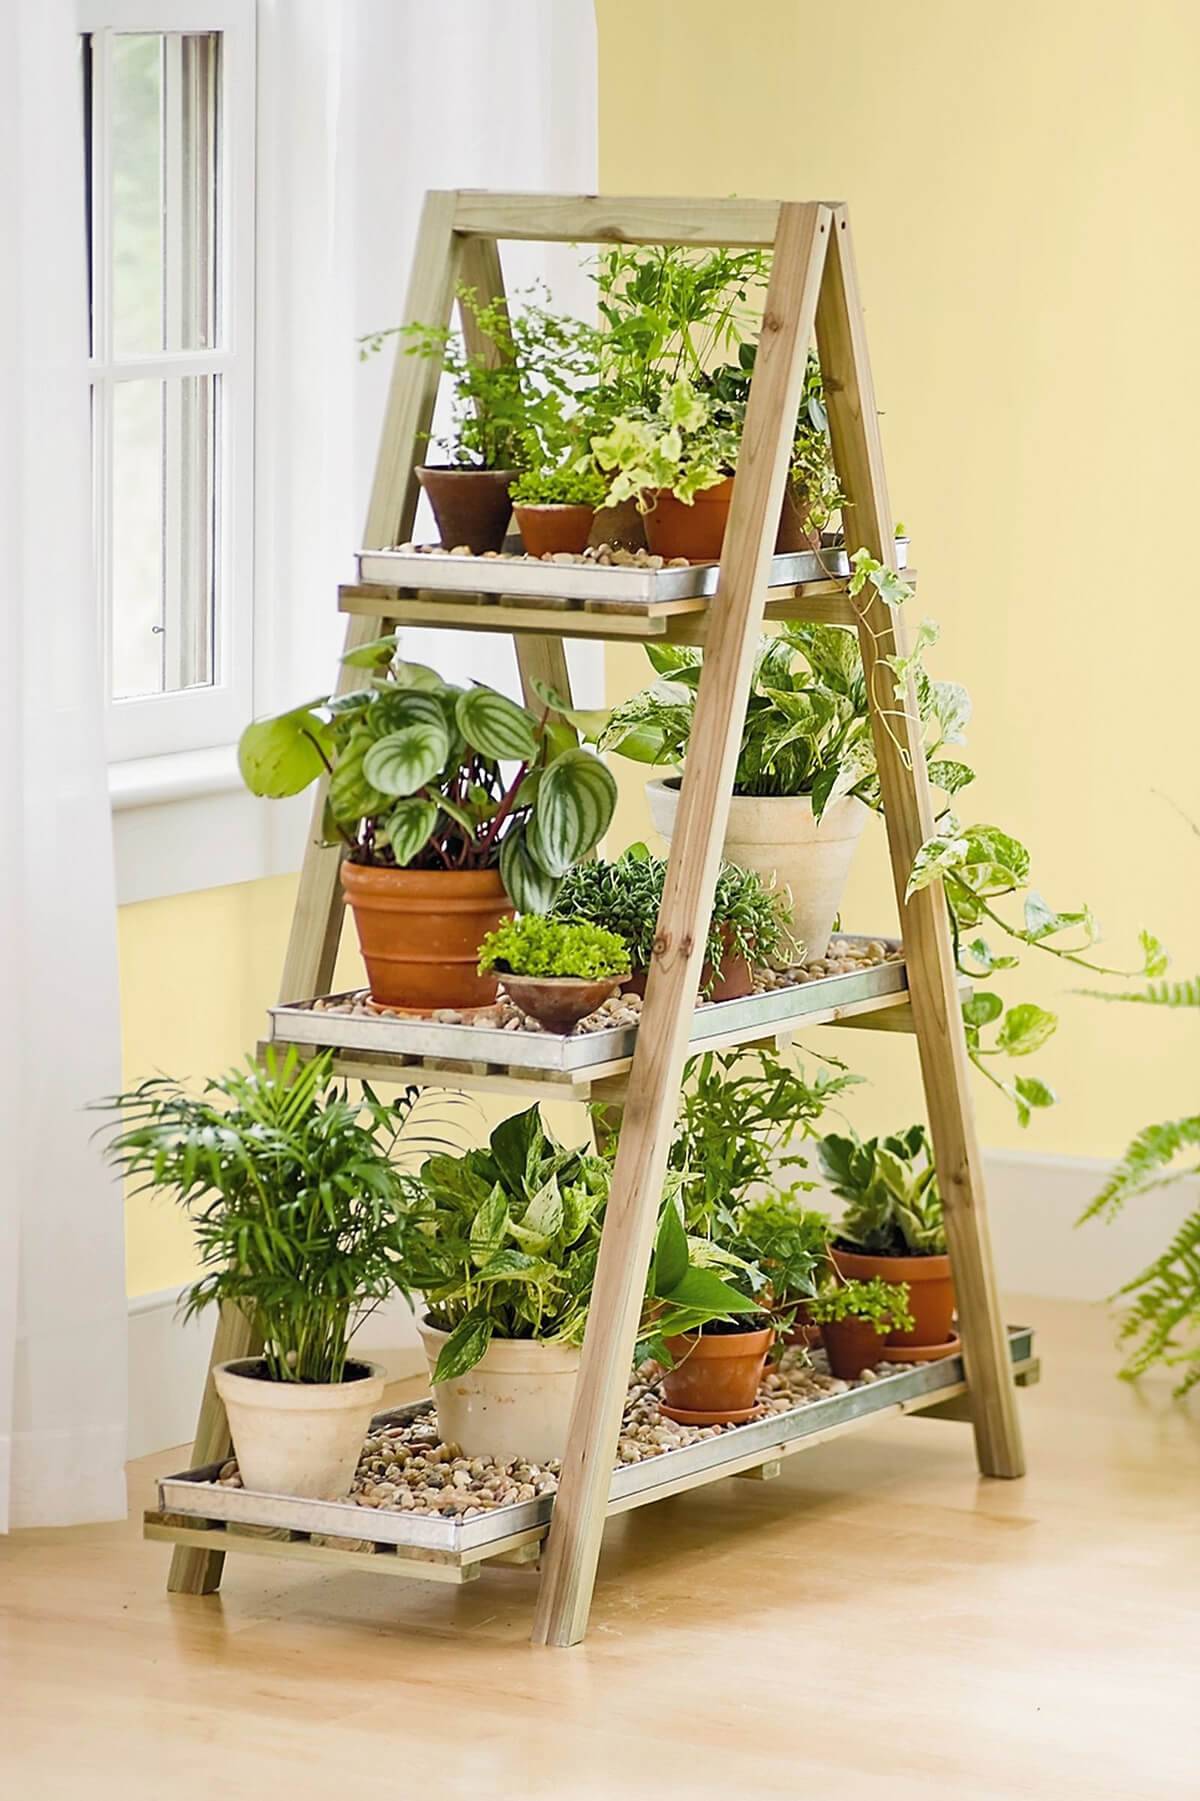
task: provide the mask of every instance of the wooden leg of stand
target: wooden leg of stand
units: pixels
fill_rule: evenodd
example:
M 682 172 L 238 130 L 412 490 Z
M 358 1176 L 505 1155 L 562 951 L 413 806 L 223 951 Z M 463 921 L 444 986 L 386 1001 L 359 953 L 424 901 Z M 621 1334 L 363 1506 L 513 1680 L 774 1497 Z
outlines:
M 262 1344 L 244 1314 L 238 1309 L 227 1304 L 220 1309 L 198 1422 L 191 1464 L 193 1468 L 222 1460 L 230 1454 L 231 1444 L 224 1405 L 216 1391 L 211 1372 L 213 1364 L 258 1354 Z M 219 1588 L 224 1562 L 224 1553 L 179 1545 L 173 1552 L 167 1586 L 171 1593 L 202 1595 L 214 1592 Z

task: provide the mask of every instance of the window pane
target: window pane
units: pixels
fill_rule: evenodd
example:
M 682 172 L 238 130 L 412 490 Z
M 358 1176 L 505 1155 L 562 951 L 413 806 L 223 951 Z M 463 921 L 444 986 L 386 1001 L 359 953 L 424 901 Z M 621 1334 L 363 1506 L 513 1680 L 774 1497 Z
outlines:
M 113 699 L 121 700 L 208 685 L 214 681 L 216 577 L 215 414 L 219 377 L 202 377 L 119 382 L 113 386 L 111 609 Z
M 114 34 L 112 39 L 111 88 L 112 332 L 116 355 L 208 348 L 215 342 L 216 271 L 218 34 Z

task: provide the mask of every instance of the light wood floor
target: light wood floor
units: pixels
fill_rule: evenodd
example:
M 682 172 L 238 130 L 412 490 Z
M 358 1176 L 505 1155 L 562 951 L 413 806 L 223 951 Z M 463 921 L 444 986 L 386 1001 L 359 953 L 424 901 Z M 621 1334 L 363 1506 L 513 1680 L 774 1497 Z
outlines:
M 23 1533 L 0 1543 L 0 1795 L 7 1801 L 350 1797 L 690 1798 L 807 1797 L 899 1801 L 1186 1801 L 1200 1792 L 1200 1409 L 1172 1406 L 1161 1383 L 1136 1393 L 1118 1382 L 1104 1316 L 1077 1305 L 1031 1302 L 1008 1311 L 1039 1327 L 1044 1383 L 1022 1397 L 1032 1473 L 1022 1484 L 979 1481 L 966 1426 L 911 1418 L 792 1458 L 774 1483 L 723 1482 L 611 1523 L 588 1642 L 574 1652 L 532 1650 L 527 1642 L 534 1577 L 517 1570 L 495 1572 L 458 1591 L 231 1558 L 222 1595 L 197 1600 L 165 1596 L 166 1549 L 140 1543 L 137 1524 Z M 157 1472 L 181 1466 L 178 1452 L 130 1466 L 131 1508 L 136 1519 Z

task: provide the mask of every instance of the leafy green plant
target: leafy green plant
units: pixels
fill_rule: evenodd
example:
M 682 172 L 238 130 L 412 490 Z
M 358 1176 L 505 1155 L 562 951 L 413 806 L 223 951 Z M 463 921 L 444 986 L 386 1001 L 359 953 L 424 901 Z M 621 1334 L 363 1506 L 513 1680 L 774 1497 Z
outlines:
M 820 364 L 816 352 L 810 348 L 795 426 L 789 468 L 789 485 L 803 515 L 803 523 L 808 530 L 822 530 L 843 502 L 833 461 Z M 716 420 L 734 429 L 740 441 L 757 351 L 756 342 L 739 343 L 736 362 L 725 364 L 696 378 L 698 386 L 709 398 Z
M 942 1205 L 926 1127 L 916 1123 L 901 1134 L 861 1141 L 856 1135 L 826 1135 L 816 1146 L 820 1168 L 836 1194 L 847 1203 L 838 1228 L 839 1238 L 853 1248 L 878 1256 L 915 1256 L 945 1254 L 946 1244 Z
M 419 1090 L 411 1088 L 389 1107 L 364 1082 L 361 1101 L 350 1098 L 347 1082 L 331 1082 L 331 1052 L 303 1063 L 293 1046 L 281 1057 L 269 1046 L 261 1061 L 208 1080 L 197 1097 L 169 1078 L 154 1078 L 96 1105 L 121 1113 L 120 1125 L 107 1140 L 104 1154 L 125 1176 L 142 1179 L 133 1192 L 169 1190 L 192 1222 L 202 1275 L 184 1291 L 184 1317 L 226 1301 L 248 1314 L 262 1336 L 269 1375 L 279 1382 L 341 1382 L 352 1334 L 362 1319 L 397 1287 L 397 1261 L 412 1178 L 397 1159 L 440 1142 L 413 1131 Z
M 514 505 L 572 505 L 598 508 L 604 504 L 608 485 L 594 465 L 585 461 L 554 468 L 537 468 L 524 471 L 511 490 Z
M 650 509 L 656 490 L 667 490 L 687 506 L 693 504 L 697 493 L 722 481 L 734 470 L 738 449 L 738 434 L 718 417 L 711 405 L 689 381 L 680 379 L 665 389 L 655 409 L 643 415 L 624 414 L 611 421 L 606 431 L 593 437 L 590 444 L 600 469 L 612 473 L 605 504 L 614 505 L 634 498 L 643 511 Z
M 490 687 L 448 685 L 430 667 L 400 661 L 394 633 L 350 653 L 344 663 L 366 672 L 369 686 L 312 702 L 246 728 L 239 744 L 239 767 L 252 793 L 275 798 L 298 793 L 328 770 L 330 778 L 325 814 L 325 838 L 348 845 L 354 862 L 383 867 L 459 870 L 499 867 L 508 895 L 522 912 L 547 910 L 565 873 L 598 842 L 612 817 L 616 784 L 601 760 L 578 746 L 571 730 L 547 711 L 539 717 Z
M 677 1196 L 678 1183 L 668 1182 L 647 1280 L 636 1361 L 652 1358 L 667 1370 L 674 1364 L 668 1340 L 675 1336 L 694 1333 L 716 1321 L 736 1320 L 759 1313 L 759 1304 L 753 1296 L 737 1288 L 725 1277 L 731 1273 L 740 1278 L 751 1275 L 735 1256 L 723 1258 L 724 1275 L 719 1273 L 710 1260 L 713 1248 L 685 1231 Z
M 526 977 L 566 977 L 593 981 L 629 974 L 629 956 L 624 941 L 617 935 L 587 921 L 552 920 L 536 914 L 529 914 L 507 921 L 486 936 L 480 948 L 479 968 L 481 975 L 492 970 Z
M 611 863 L 601 859 L 578 863 L 565 875 L 554 902 L 555 917 L 588 920 L 618 935 L 625 942 L 633 969 L 648 968 L 653 950 L 666 873 L 666 859 L 653 856 L 644 843 L 637 842 Z M 790 915 L 782 895 L 766 887 L 755 873 L 724 864 L 718 875 L 705 958 L 718 974 L 725 956 L 742 957 L 753 964 L 768 965 L 778 961 L 792 949 L 788 931 Z
M 830 1222 L 827 1215 L 802 1203 L 798 1190 L 812 1186 L 805 1183 L 746 1202 L 734 1211 L 733 1248 L 763 1276 L 774 1306 L 784 1308 L 812 1297 L 823 1273 L 830 1269 L 828 1249 Z
M 665 388 L 680 380 L 701 381 L 720 355 L 733 356 L 757 327 L 771 259 L 764 251 L 695 250 L 682 246 L 614 246 L 601 252 L 594 265 L 599 311 L 605 326 L 602 342 L 602 375 L 622 404 L 654 410 Z
M 828 1282 L 806 1304 L 809 1317 L 816 1324 L 835 1323 L 850 1319 L 869 1321 L 880 1334 L 913 1330 L 914 1322 L 908 1307 L 908 1284 L 888 1283 L 880 1277 L 866 1281 Z

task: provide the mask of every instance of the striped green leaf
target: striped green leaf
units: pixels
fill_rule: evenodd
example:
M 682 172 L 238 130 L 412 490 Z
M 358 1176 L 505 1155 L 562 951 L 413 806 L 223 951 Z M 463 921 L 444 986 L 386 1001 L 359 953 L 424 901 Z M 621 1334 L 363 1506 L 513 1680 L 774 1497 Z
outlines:
M 437 824 L 438 808 L 433 802 L 418 798 L 409 798 L 401 800 L 387 817 L 383 830 L 386 840 L 391 846 L 397 865 L 404 867 L 424 848 Z
M 549 913 L 560 885 L 559 879 L 549 875 L 532 857 L 525 841 L 525 828 L 518 826 L 508 832 L 501 843 L 500 870 L 505 889 L 519 913 Z
M 537 752 L 534 719 L 525 709 L 491 688 L 480 686 L 463 691 L 457 698 L 456 715 L 460 731 L 472 747 L 485 757 L 496 760 L 530 761 Z
M 366 778 L 376 789 L 389 796 L 410 796 L 436 776 L 442 768 L 449 747 L 444 725 L 440 719 L 435 723 L 432 719 L 415 721 L 387 734 L 372 744 L 364 756 L 363 771 Z
M 353 823 L 387 809 L 388 797 L 372 786 L 364 771 L 365 754 L 372 747 L 370 737 L 364 730 L 356 729 L 338 756 L 329 785 L 329 804 L 335 819 L 344 823 Z
M 543 773 L 536 804 L 527 827 L 528 848 L 536 862 L 551 876 L 561 877 L 596 845 L 611 821 L 617 794 L 615 779 L 598 758 L 579 748 L 560 755 Z

